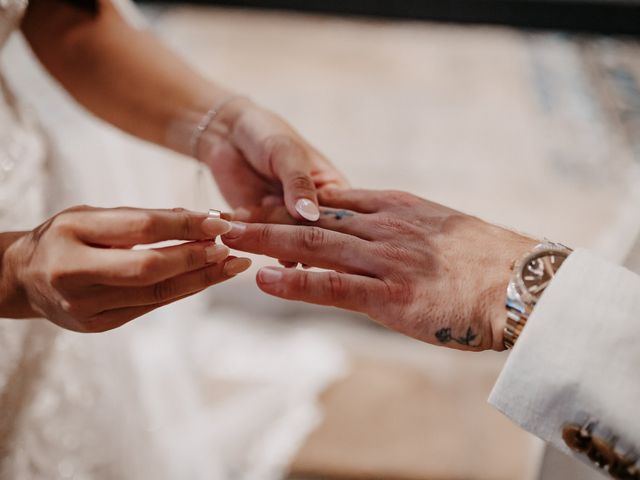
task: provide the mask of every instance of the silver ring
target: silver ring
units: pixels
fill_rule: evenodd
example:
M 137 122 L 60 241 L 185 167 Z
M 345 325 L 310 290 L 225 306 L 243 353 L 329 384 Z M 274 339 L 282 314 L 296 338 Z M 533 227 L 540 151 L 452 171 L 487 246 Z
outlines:
M 222 217 L 222 212 L 218 210 L 213 209 L 209 209 L 208 214 L 208 218 L 217 219 L 221 219 Z

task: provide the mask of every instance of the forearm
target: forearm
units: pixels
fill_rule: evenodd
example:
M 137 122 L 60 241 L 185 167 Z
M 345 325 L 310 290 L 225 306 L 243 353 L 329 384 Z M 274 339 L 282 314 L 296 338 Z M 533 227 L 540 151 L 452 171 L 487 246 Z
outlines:
M 8 253 L 17 240 L 26 234 L 26 232 L 9 232 L 5 233 L 0 233 L 0 318 L 31 318 L 38 315 L 31 307 L 25 294 L 24 290 L 20 287 L 16 277 L 16 262 L 11 259 Z
M 30 6 L 23 24 L 23 31 L 38 58 L 47 69 L 78 102 L 96 115 L 127 132 L 144 139 L 188 154 L 188 131 L 212 105 L 229 95 L 227 90 L 205 79 L 168 49 L 149 32 L 138 29 L 128 23 L 109 0 L 101 0 L 98 14 L 94 16 L 71 7 L 57 0 L 34 0 Z

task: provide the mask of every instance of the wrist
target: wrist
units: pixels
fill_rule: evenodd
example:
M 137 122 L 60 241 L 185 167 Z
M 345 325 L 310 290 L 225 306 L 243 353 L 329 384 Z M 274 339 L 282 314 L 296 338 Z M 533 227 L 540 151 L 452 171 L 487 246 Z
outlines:
M 30 318 L 38 316 L 37 314 L 31 307 L 27 297 L 26 292 L 21 283 L 19 274 L 21 259 L 24 256 L 20 254 L 21 240 L 28 232 L 11 232 L 0 234 L 0 317 L 9 318 Z
M 514 261 L 512 271 L 506 291 L 505 312 L 503 334 L 504 349 L 511 349 L 518 340 L 538 302 L 555 277 L 572 250 L 562 244 L 545 241 L 536 245 L 523 255 Z
M 487 316 L 485 320 L 490 326 L 492 334 L 492 340 L 491 349 L 497 351 L 501 351 L 505 350 L 504 341 L 504 329 L 507 316 L 506 303 L 506 293 L 513 274 L 513 268 L 515 263 L 534 249 L 539 243 L 539 241 L 515 233 L 509 232 L 511 237 L 501 245 L 501 249 L 496 257 L 494 274 L 493 275 L 492 287 L 487 294 L 488 306 L 486 312 Z
M 229 108 L 236 103 L 245 104 L 249 100 L 229 90 L 216 88 L 212 86 L 210 91 L 215 92 L 211 95 L 201 95 L 192 102 L 190 106 L 181 110 L 167 127 L 166 140 L 165 144 L 169 148 L 177 152 L 195 159 L 199 159 L 197 150 L 200 136 L 208 136 L 221 133 L 225 135 L 231 128 L 236 119 L 241 113 L 238 108 Z

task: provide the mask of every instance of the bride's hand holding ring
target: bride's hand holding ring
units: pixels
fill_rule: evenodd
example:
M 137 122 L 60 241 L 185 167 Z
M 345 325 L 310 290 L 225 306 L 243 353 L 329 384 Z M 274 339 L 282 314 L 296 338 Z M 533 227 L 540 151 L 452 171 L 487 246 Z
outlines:
M 66 329 L 82 332 L 100 332 L 118 327 L 157 308 L 199 292 L 210 286 L 227 280 L 247 269 L 250 264 L 249 259 L 230 257 L 228 248 L 214 243 L 215 238 L 229 230 L 230 224 L 223 219 L 210 218 L 207 214 L 182 210 L 152 210 L 128 208 L 103 209 L 88 207 L 76 207 L 58 214 L 34 230 L 17 236 L 3 252 L 0 274 L 0 317 L 23 318 L 41 316 Z M 137 245 L 147 245 L 169 240 L 185 240 L 182 244 L 159 248 L 131 249 Z

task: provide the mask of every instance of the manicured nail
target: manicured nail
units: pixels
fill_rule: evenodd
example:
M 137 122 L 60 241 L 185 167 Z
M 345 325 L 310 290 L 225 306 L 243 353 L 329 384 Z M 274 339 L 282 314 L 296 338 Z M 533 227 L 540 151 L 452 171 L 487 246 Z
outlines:
M 282 269 L 271 267 L 264 267 L 259 271 L 258 275 L 261 282 L 266 284 L 273 283 L 280 281 L 283 277 L 283 273 Z
M 230 226 L 230 230 L 225 234 L 225 238 L 229 239 L 233 239 L 238 238 L 246 231 L 247 225 L 242 223 L 236 222 L 231 222 Z
M 238 221 L 244 222 L 248 221 L 251 217 L 251 213 L 248 209 L 240 207 L 233 211 L 233 220 Z
M 229 248 L 223 245 L 216 244 L 212 244 L 205 248 L 206 262 L 210 264 L 217 263 L 223 260 L 229 256 L 230 252 Z
M 251 265 L 251 260 L 247 258 L 234 258 L 226 263 L 223 270 L 226 276 L 234 276 L 247 270 Z
M 316 204 L 310 200 L 302 198 L 297 201 L 295 205 L 295 209 L 301 216 L 307 220 L 312 221 L 317 221 L 320 217 L 320 212 Z
M 228 221 L 220 219 L 211 218 L 207 218 L 202 222 L 201 227 L 204 233 L 213 237 L 227 233 L 231 230 L 231 225 Z

